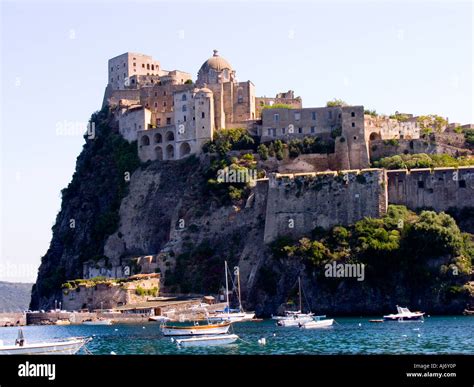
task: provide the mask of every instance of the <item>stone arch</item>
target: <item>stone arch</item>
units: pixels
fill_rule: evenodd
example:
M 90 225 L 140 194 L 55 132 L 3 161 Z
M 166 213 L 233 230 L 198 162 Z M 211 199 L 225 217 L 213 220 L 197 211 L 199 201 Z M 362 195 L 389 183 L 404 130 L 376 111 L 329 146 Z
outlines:
M 167 132 L 165 137 L 168 142 L 170 141 L 174 141 L 175 137 L 174 139 L 174 133 L 170 131 L 168 132 Z
M 156 160 L 161 160 L 159 161 L 163 160 L 163 151 L 161 147 L 160 146 L 156 146 L 155 149 L 155 154 Z
M 168 146 L 166 148 L 166 156 L 167 160 L 173 160 L 174 158 L 174 148 L 172 144 L 168 144 Z
M 182 143 L 181 144 L 179 150 L 179 157 L 182 158 L 190 154 L 191 152 L 191 148 L 189 144 L 190 143 L 184 142 Z
M 150 139 L 148 135 L 145 135 L 141 137 L 141 144 L 142 146 L 146 146 L 150 145 Z
M 380 140 L 381 138 L 380 134 L 376 132 L 372 132 L 369 137 L 369 141 L 371 141 Z
M 154 142 L 157 143 L 162 143 L 162 135 L 160 133 L 156 133 L 154 136 Z

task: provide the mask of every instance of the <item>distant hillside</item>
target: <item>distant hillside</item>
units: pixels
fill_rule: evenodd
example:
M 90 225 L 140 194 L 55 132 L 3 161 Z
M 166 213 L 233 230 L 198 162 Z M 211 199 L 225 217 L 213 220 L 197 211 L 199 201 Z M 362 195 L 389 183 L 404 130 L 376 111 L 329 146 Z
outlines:
M 27 310 L 30 300 L 31 295 L 32 283 L 18 283 L 4 282 L 0 281 L 0 312 L 7 312 L 20 311 Z

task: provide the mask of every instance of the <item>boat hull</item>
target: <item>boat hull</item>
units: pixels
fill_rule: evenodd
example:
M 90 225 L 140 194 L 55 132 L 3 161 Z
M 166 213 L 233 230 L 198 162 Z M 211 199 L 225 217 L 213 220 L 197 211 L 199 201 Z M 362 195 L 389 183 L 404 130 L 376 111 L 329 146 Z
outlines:
M 205 346 L 226 345 L 231 344 L 235 342 L 239 337 L 234 334 L 221 334 L 223 335 L 211 336 L 205 336 L 195 337 L 184 339 L 177 339 L 176 342 L 179 346 L 187 347 L 188 346 Z
M 224 321 L 237 322 L 250 321 L 255 318 L 255 313 L 249 312 L 245 312 L 243 313 L 234 313 L 224 314 L 226 313 L 219 314 L 209 317 L 210 322 L 211 321 Z
M 85 321 L 81 324 L 86 325 L 112 325 L 112 321 L 110 320 L 100 320 L 98 321 Z
M 314 329 L 331 327 L 333 325 L 334 321 L 333 319 L 328 319 L 326 320 L 312 321 L 305 323 L 301 325 L 301 328 L 306 329 Z
M 46 355 L 75 354 L 89 341 L 86 339 L 70 339 L 72 340 L 61 341 L 50 343 L 38 343 L 26 344 L 22 346 L 0 346 L 0 355 Z
M 310 316 L 301 316 L 299 317 L 290 317 L 277 320 L 277 325 L 282 327 L 286 327 L 299 326 L 306 323 L 313 321 L 313 318 Z
M 227 333 L 231 325 L 230 321 L 222 324 L 211 325 L 183 326 L 184 327 L 176 326 L 162 326 L 162 332 L 164 336 L 189 336 L 204 335 L 223 334 Z

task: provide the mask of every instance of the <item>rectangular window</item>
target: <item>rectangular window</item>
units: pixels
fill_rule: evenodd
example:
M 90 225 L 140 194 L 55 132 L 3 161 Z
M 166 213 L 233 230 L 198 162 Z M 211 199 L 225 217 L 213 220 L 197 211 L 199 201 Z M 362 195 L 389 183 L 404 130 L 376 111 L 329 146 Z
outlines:
M 462 188 L 466 188 L 466 181 L 464 180 L 459 180 L 459 187 Z
M 316 120 L 316 112 L 312 112 L 312 120 Z
M 351 112 L 351 117 L 355 117 L 355 112 Z
M 205 112 L 202 112 L 201 114 L 201 118 L 205 118 Z
M 168 117 L 166 119 L 166 124 L 169 125 L 171 124 L 171 119 L 172 118 Z
M 274 121 L 277 122 L 279 121 L 279 114 L 277 113 L 275 114 L 274 115 Z
M 298 129 L 298 133 L 301 134 L 303 133 L 303 128 L 299 127 Z
M 156 124 L 157 126 L 161 126 L 161 118 L 157 118 L 156 120 Z
M 163 104 L 164 107 L 168 106 L 167 105 L 166 101 L 164 101 Z
M 136 63 L 133 63 L 133 66 L 136 67 Z
M 310 131 L 311 129 L 311 133 L 315 133 L 315 127 L 313 126 L 312 125 Z
M 419 181 L 417 182 L 418 186 L 419 189 L 423 189 L 425 185 L 424 186 L 424 181 Z
M 272 136 L 272 129 L 270 128 L 266 131 L 268 132 L 268 136 Z
M 294 114 L 294 118 L 297 122 L 298 121 L 301 119 L 301 113 L 299 112 L 295 112 Z
M 282 128 L 281 131 L 282 134 L 285 134 L 286 128 Z
M 353 121 L 351 125 L 353 127 L 355 127 L 355 123 Z
M 142 68 L 145 68 L 145 66 L 146 65 L 142 64 Z
M 328 118 L 331 119 L 332 119 L 332 112 L 330 109 L 328 112 Z
M 184 115 L 184 122 L 186 122 L 186 115 Z

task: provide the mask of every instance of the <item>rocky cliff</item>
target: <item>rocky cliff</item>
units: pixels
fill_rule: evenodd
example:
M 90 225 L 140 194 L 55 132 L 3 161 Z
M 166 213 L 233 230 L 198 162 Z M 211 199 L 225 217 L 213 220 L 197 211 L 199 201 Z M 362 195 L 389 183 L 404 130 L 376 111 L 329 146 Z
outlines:
M 164 261 L 163 282 L 162 287 L 165 292 L 195 293 L 217 293 L 223 284 L 223 264 L 226 259 L 230 266 L 240 265 L 244 304 L 249 309 L 255 309 L 261 316 L 276 313 L 295 298 L 295 281 L 302 276 L 306 302 L 314 311 L 331 314 L 379 314 L 392 310 L 397 303 L 440 313 L 462 311 L 469 299 L 468 291 L 460 291 L 448 298 L 435 292 L 431 282 L 417 284 L 395 265 L 390 266 L 392 272 L 378 280 L 332 279 L 324 278 L 322 266 L 308 264 L 308 259 L 285 256 L 276 257 L 274 248 L 264 244 L 265 213 L 268 188 L 266 184 L 258 184 L 241 197 L 230 200 L 220 192 L 210 188 L 208 181 L 214 160 L 212 155 L 192 156 L 182 161 L 139 163 L 136 154 L 136 143 L 129 144 L 118 135 L 116 125 L 106 108 L 92 117 L 96 127 L 95 139 L 87 139 L 77 164 L 71 183 L 62 193 L 62 205 L 54 226 L 51 244 L 42 261 L 32 295 L 31 309 L 49 309 L 62 295 L 61 284 L 68 280 L 82 277 L 84 261 L 104 261 L 111 266 L 117 266 L 131 257 L 147 255 L 160 255 Z M 465 275 L 455 284 L 461 286 L 470 279 Z M 452 257 L 447 257 L 444 263 L 449 263 Z

